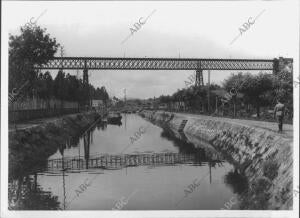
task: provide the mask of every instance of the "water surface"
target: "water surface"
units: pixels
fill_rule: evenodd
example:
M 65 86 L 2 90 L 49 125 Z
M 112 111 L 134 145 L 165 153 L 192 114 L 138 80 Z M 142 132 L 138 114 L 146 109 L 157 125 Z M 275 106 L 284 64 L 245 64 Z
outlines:
M 10 181 L 9 189 L 11 206 L 15 209 L 52 209 L 75 210 L 110 210 L 114 209 L 133 210 L 163 210 L 182 209 L 197 210 L 201 209 L 210 210 L 225 208 L 224 204 L 233 198 L 237 198 L 238 193 L 242 192 L 241 182 L 233 165 L 224 160 L 222 155 L 199 144 L 195 145 L 175 138 L 171 132 L 155 125 L 134 114 L 123 115 L 122 124 L 116 125 L 97 124 L 92 130 L 75 140 L 70 140 L 49 157 L 47 168 Z M 16 201 L 22 202 L 21 207 L 14 207 Z M 237 209 L 239 205 L 238 201 L 230 209 Z

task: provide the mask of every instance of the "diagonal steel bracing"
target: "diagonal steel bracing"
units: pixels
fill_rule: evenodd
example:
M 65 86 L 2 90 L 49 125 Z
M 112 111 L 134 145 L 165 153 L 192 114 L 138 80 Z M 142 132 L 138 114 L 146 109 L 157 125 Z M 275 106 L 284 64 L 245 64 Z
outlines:
M 273 70 L 275 60 L 271 59 L 205 59 L 161 58 L 118 58 L 96 57 L 57 57 L 52 59 L 46 64 L 39 66 L 35 66 L 36 69 L 89 69 L 93 70 L 100 69 L 129 70 L 199 70 L 197 69 L 206 70 Z

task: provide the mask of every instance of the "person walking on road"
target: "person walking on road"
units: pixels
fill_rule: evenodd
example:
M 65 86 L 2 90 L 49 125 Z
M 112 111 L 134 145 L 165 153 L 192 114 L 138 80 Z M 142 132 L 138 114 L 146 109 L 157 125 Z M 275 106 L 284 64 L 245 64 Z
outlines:
M 282 132 L 283 123 L 284 113 L 285 108 L 284 104 L 279 101 L 281 100 L 277 100 L 277 103 L 274 109 L 274 119 L 277 119 L 278 124 L 278 128 L 279 128 L 278 132 Z

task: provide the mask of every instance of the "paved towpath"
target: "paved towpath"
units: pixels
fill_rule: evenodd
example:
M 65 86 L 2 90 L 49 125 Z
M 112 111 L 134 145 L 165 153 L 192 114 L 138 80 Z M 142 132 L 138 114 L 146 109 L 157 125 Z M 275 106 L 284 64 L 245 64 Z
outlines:
M 190 114 L 186 113 L 176 113 L 174 114 L 182 115 L 199 119 L 203 119 L 216 120 L 224 121 L 232 123 L 242 124 L 242 125 L 255 127 L 265 129 L 273 132 L 282 136 L 282 137 L 289 138 L 293 139 L 293 125 L 289 124 L 283 124 L 283 131 L 282 133 L 278 133 L 278 126 L 277 122 L 271 122 L 252 120 L 234 119 L 219 117 L 215 117 L 203 115 Z
M 283 137 L 288 138 L 293 138 L 293 125 L 289 124 L 284 124 L 283 127 L 283 133 L 278 133 L 278 124 L 275 122 L 270 122 L 253 120 L 233 119 L 221 117 L 217 117 L 202 115 L 191 114 L 185 113 L 176 113 L 174 114 L 182 115 L 199 119 L 201 119 L 218 120 L 223 121 L 240 124 L 248 126 L 256 127 L 268 130 L 274 132 L 275 134 L 279 134 Z M 55 117 L 51 118 L 39 119 L 22 123 L 20 123 L 16 125 L 17 129 L 25 129 L 40 125 L 41 123 L 54 121 L 60 118 L 61 117 Z M 15 126 L 10 124 L 9 128 L 9 132 L 14 131 L 15 131 Z

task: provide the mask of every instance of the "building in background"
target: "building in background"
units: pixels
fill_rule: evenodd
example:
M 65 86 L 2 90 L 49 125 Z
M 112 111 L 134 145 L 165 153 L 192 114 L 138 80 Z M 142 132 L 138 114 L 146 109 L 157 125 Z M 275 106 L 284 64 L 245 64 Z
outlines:
M 104 107 L 104 103 L 103 100 L 96 99 L 92 99 L 92 106 L 93 108 L 97 108 Z

